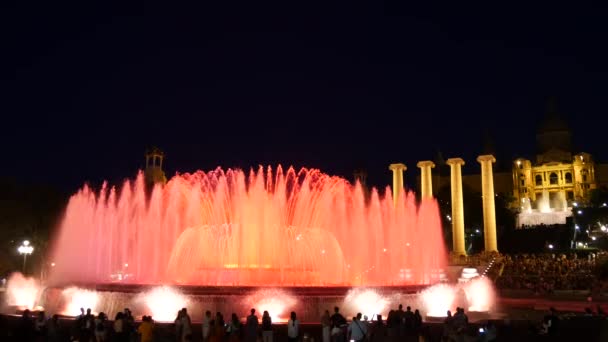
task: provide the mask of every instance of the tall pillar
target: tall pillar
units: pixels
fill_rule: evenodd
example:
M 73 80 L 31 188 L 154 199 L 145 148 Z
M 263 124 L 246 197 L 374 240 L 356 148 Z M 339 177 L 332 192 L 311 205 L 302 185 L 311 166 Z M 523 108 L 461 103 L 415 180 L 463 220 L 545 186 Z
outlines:
M 433 198 L 432 185 L 432 179 L 431 170 L 436 165 L 431 161 L 421 161 L 416 164 L 421 170 L 421 198 Z
M 484 225 L 484 236 L 485 250 L 486 252 L 497 251 L 496 223 L 495 212 L 495 200 L 492 165 L 496 160 L 493 155 L 481 155 L 476 159 L 481 165 L 482 197 Z
M 452 224 L 453 252 L 457 255 L 466 255 L 465 243 L 464 220 L 463 195 L 462 186 L 462 181 L 461 166 L 465 163 L 463 159 L 459 158 L 450 158 L 445 162 L 450 165 L 451 175 L 451 197 L 452 213 L 451 220 Z
M 393 173 L 393 186 L 392 190 L 394 202 L 395 207 L 396 206 L 401 192 L 404 186 L 403 177 L 403 172 L 408 168 L 404 164 L 400 163 L 389 164 L 389 168 Z

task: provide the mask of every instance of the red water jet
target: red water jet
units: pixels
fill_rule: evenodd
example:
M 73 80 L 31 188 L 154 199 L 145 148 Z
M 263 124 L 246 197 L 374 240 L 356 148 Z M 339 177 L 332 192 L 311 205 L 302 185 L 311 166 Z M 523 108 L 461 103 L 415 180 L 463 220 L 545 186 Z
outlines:
M 403 193 L 395 206 L 389 187 L 382 197 L 375 188 L 368 192 L 359 184 L 354 185 L 342 178 L 328 175 L 314 169 L 289 170 L 285 171 L 279 166 L 275 172 L 261 167 L 247 176 L 242 170 L 216 170 L 174 176 L 165 186 L 157 185 L 148 194 L 141 173 L 135 181 L 126 181 L 119 191 L 104 185 L 98 194 L 86 186 L 70 198 L 54 247 L 52 280 L 56 283 L 105 283 L 113 281 L 142 284 L 304 286 L 345 286 L 430 284 L 436 282 L 447 261 L 438 207 L 435 199 L 425 199 L 417 205 L 414 193 Z

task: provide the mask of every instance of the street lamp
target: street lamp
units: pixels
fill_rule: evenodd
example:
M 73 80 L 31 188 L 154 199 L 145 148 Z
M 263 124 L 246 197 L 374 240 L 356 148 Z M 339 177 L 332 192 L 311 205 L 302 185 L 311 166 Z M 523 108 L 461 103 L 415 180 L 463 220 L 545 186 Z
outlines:
M 25 273 L 27 255 L 32 254 L 34 247 L 29 244 L 31 243 L 27 240 L 22 241 L 22 245 L 18 247 L 18 252 L 23 255 L 24 259 L 23 264 L 23 273 Z

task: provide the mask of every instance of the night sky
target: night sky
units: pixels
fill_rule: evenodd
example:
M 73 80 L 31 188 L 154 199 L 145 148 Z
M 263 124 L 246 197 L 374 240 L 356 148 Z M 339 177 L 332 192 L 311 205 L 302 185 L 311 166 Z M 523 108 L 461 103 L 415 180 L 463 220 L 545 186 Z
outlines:
M 418 173 L 415 162 L 434 158 L 438 150 L 446 157 L 464 157 L 469 172 L 479 169 L 474 159 L 481 152 L 486 135 L 492 137 L 500 160 L 510 160 L 514 155 L 534 156 L 535 134 L 549 96 L 557 96 L 559 108 L 572 128 L 575 152 L 584 150 L 607 162 L 608 152 L 604 147 L 606 124 L 600 124 L 607 108 L 608 22 L 605 9 L 526 5 L 525 7 L 466 7 L 458 1 L 451 7 L 420 8 L 389 4 L 305 6 L 305 2 L 285 6 L 233 5 L 225 8 L 199 7 L 126 7 L 92 6 L 87 0 L 57 8 L 51 1 L 41 7 L 3 8 L 0 12 L 0 54 L 1 176 L 54 185 L 71 193 L 85 182 L 118 181 L 134 175 L 143 165 L 145 147 L 156 144 L 166 152 L 166 175 L 220 166 L 248 168 L 259 164 L 309 166 L 350 178 L 355 167 L 368 170 L 370 183 L 383 186 L 390 182 L 389 163 L 400 161 L 408 166 L 406 177 L 411 182 Z

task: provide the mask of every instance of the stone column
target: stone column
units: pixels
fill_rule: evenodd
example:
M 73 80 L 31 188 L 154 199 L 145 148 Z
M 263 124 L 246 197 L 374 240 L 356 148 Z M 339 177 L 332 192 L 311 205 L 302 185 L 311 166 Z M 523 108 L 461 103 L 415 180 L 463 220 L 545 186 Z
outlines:
M 462 183 L 461 166 L 464 165 L 464 160 L 460 158 L 450 158 L 445 162 L 450 165 L 451 175 L 451 199 L 452 213 L 451 220 L 452 224 L 453 250 L 454 254 L 459 255 L 466 255 L 465 243 L 464 220 L 463 195 L 462 188 Z
M 400 194 L 404 186 L 403 177 L 403 172 L 408 168 L 404 164 L 400 163 L 389 164 L 389 168 L 393 173 L 393 186 L 392 190 L 394 202 L 395 207 L 397 205 Z
M 433 198 L 432 185 L 432 179 L 431 170 L 436 165 L 431 161 L 421 161 L 416 164 L 421 170 L 421 198 Z
M 484 229 L 484 236 L 485 250 L 486 252 L 497 251 L 496 225 L 495 210 L 495 200 L 492 164 L 496 161 L 493 155 L 481 155 L 476 159 L 481 165 L 482 198 L 483 207 Z

